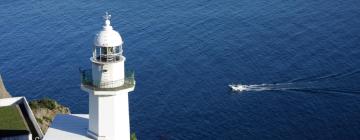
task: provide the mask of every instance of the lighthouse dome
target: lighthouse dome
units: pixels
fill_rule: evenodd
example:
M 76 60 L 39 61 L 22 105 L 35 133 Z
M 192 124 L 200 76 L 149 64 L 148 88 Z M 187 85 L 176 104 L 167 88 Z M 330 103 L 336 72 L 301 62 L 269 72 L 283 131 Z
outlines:
M 103 30 L 102 30 L 97 34 L 95 38 L 94 43 L 95 46 L 104 47 L 110 47 L 121 46 L 123 43 L 122 37 L 120 35 L 117 31 L 113 30 L 113 29 L 110 23 L 110 15 L 107 14 L 104 18 L 105 18 L 105 25 L 103 26 Z
M 112 47 L 119 46 L 123 44 L 123 41 L 120 35 L 117 31 L 111 30 L 103 30 L 98 33 L 95 38 L 95 46 L 106 47 Z

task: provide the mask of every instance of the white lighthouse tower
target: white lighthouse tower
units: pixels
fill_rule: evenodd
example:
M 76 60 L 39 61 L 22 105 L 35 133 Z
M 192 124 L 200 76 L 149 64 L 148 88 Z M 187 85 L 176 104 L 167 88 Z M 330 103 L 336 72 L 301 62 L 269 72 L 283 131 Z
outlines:
M 123 52 L 122 47 L 123 41 L 119 33 L 112 28 L 110 21 L 111 14 L 110 16 L 107 12 L 104 18 L 105 22 L 102 30 L 96 35 L 93 50 L 92 56 L 90 60 L 92 63 L 92 70 L 81 70 L 82 83 L 81 84 L 81 89 L 89 93 L 89 114 L 88 135 L 92 138 L 99 140 L 130 140 L 130 128 L 129 117 L 128 92 L 134 91 L 135 83 L 133 72 L 125 72 L 124 63 L 126 59 L 122 54 Z

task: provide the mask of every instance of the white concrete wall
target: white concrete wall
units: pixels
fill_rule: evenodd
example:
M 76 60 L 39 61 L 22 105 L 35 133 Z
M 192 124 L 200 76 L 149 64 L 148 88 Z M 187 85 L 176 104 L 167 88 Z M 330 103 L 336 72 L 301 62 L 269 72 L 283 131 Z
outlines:
M 129 114 L 128 97 L 128 93 L 124 91 L 114 91 L 116 94 L 112 96 L 96 96 L 91 93 L 90 94 L 89 102 L 90 106 L 89 111 L 90 112 L 89 131 L 96 134 L 98 136 L 106 139 L 107 140 L 126 140 L 130 139 L 130 131 Z
M 89 98 L 89 135 L 99 140 L 129 140 L 130 138 L 129 108 L 128 99 L 128 92 L 131 89 L 127 89 L 116 91 L 94 91 L 84 89 L 90 93 Z M 117 82 L 107 86 L 102 86 L 102 88 L 110 88 L 120 86 L 124 84 L 125 73 L 124 68 L 125 57 L 123 57 L 121 61 L 114 63 L 98 63 L 93 61 L 92 68 L 92 75 L 94 84 L 100 85 L 117 81 Z
M 98 97 L 91 93 L 89 95 L 89 129 L 88 127 L 89 131 L 90 131 L 96 134 L 98 134 L 98 106 L 99 106 L 98 101 Z
M 115 97 L 114 107 L 116 107 L 114 117 L 115 117 L 114 124 L 116 124 L 115 127 L 115 131 L 116 129 L 115 135 L 116 139 L 127 140 L 131 139 L 130 138 L 130 132 L 129 109 L 128 93 L 126 92 L 119 94 L 116 96 Z
M 108 84 L 108 83 L 116 81 L 117 82 L 112 85 L 104 86 L 104 88 L 111 88 L 111 86 L 119 86 L 123 85 L 124 81 L 123 82 L 125 75 L 124 66 L 125 58 L 123 57 L 122 61 L 121 61 L 114 63 L 93 63 L 92 66 L 92 73 L 94 84 L 98 85 L 101 84 Z

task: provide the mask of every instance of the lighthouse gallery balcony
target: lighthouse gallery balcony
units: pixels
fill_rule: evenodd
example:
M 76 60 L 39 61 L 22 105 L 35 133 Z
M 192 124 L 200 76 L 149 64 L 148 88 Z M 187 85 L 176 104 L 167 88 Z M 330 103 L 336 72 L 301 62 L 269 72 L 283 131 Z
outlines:
M 119 81 L 114 81 L 103 83 L 98 83 L 98 82 L 93 80 L 92 75 L 92 71 L 91 69 L 83 70 L 80 69 L 81 79 L 81 85 L 86 88 L 93 90 L 104 91 L 113 91 L 131 88 L 134 88 L 135 84 L 134 72 L 133 71 L 125 72 L 125 79 Z M 117 84 L 120 82 L 124 84 L 121 85 Z

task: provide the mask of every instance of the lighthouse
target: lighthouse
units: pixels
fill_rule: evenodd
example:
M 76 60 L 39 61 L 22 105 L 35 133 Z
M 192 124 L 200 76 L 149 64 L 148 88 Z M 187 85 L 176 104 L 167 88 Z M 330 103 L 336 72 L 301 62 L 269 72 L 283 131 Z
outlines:
M 87 135 L 92 138 L 99 140 L 130 140 L 129 108 L 128 99 L 128 93 L 134 90 L 135 84 L 134 76 L 133 72 L 125 71 L 125 67 L 124 64 L 126 59 L 123 55 L 123 40 L 119 33 L 112 28 L 110 20 L 111 16 L 107 12 L 104 18 L 104 24 L 102 28 L 95 37 L 92 52 L 92 57 L 90 57 L 90 61 L 92 64 L 92 68 L 87 70 L 81 70 L 81 89 L 89 93 L 89 117 Z

